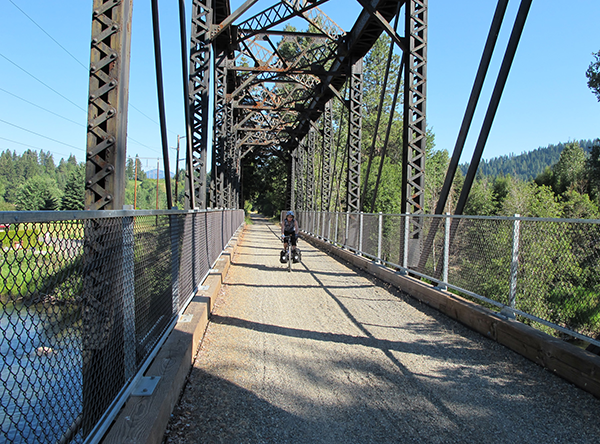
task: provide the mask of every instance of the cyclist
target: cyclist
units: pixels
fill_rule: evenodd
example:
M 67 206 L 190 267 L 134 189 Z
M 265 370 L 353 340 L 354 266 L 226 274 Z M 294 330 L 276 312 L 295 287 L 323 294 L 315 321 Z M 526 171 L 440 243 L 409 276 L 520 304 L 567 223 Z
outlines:
M 292 247 L 292 254 L 295 259 L 298 255 L 296 253 L 297 236 L 299 232 L 299 227 L 293 211 L 288 211 L 284 220 L 281 226 L 281 234 L 282 238 L 289 236 Z M 288 246 L 287 242 L 284 242 L 284 250 L 281 252 L 280 257 L 281 262 L 286 262 L 287 260 L 286 255 Z

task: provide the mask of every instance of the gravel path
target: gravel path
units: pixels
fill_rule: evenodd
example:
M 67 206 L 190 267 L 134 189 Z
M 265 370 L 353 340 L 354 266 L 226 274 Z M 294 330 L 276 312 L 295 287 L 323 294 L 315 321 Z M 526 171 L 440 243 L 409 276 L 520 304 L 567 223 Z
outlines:
M 279 228 L 257 217 L 244 234 L 183 393 L 166 432 L 164 443 L 489 443 L 600 443 L 600 401 L 524 358 L 368 276 L 350 268 L 300 240 L 304 263 L 295 265 L 290 274 L 278 260 L 281 244 L 276 238 Z

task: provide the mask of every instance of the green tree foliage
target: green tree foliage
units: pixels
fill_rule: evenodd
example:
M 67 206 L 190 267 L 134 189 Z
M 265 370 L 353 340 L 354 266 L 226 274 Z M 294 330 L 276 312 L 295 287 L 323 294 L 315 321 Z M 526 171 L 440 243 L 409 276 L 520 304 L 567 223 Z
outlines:
M 41 176 L 34 176 L 21 185 L 18 189 L 16 206 L 19 211 L 27 211 L 54 210 L 58 209 L 60 200 L 62 193 L 58 188 L 55 181 L 53 179 Z
M 596 139 L 596 143 L 590 150 L 590 155 L 587 160 L 587 169 L 589 184 L 589 191 L 591 199 L 598 205 L 600 204 L 600 139 Z
M 577 142 L 566 145 L 560 156 L 559 160 L 552 168 L 554 177 L 553 184 L 553 188 L 556 193 L 560 194 L 570 189 L 576 189 L 579 193 L 583 193 L 587 191 L 586 171 L 586 155 L 584 151 Z
M 245 201 L 251 202 L 253 208 L 268 217 L 276 215 L 280 211 L 285 208 L 285 202 L 287 179 L 287 164 L 285 160 L 277 156 L 258 155 L 254 160 L 243 163 L 243 175 L 248 180 L 244 180 L 243 197 Z
M 85 188 L 85 171 L 82 165 L 75 170 L 71 172 L 67 180 L 61 204 L 61 210 L 84 210 Z
M 596 53 L 592 53 L 593 58 L 594 56 L 595 61 L 591 62 L 586 72 L 586 76 L 588 80 L 587 84 L 599 101 L 600 101 L 600 51 Z
M 62 208 L 62 198 L 67 188 L 68 180 L 74 172 L 79 171 L 79 174 L 83 174 L 83 164 L 79 165 L 72 154 L 67 160 L 61 159 L 57 166 L 51 153 L 43 151 L 37 152 L 28 149 L 22 155 L 6 150 L 0 153 L 0 204 L 0 211 L 22 210 L 26 211 L 49 210 L 58 210 Z M 83 186 L 83 175 L 80 185 Z

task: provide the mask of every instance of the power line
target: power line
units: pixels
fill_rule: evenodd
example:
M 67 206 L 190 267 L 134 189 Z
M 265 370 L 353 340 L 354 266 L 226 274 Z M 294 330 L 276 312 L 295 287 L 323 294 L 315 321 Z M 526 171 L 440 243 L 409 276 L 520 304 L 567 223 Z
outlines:
M 88 67 L 84 64 L 63 46 L 51 35 L 40 25 L 24 11 L 11 0 L 9 0 L 14 6 L 43 32 L 62 49 L 81 66 L 88 72 Z M 155 124 L 158 125 L 160 124 L 140 110 L 129 102 L 129 106 L 135 110 Z M 171 130 L 168 130 L 171 134 L 177 134 Z
M 89 69 L 64 47 L 46 31 L 32 18 L 27 14 L 17 5 L 11 0 L 9 0 L 15 7 L 33 23 L 53 41 L 79 64 L 85 69 Z
M 18 10 L 34 24 L 49 38 L 88 72 L 88 67 L 78 59 L 62 45 L 49 33 L 12 0 L 9 0 Z M 57 91 L 52 88 L 8 58 L 2 54 L 0 55 L 5 59 L 18 68 L 63 98 L 76 106 L 80 109 L 87 113 L 87 111 Z M 1 90 L 45 111 L 49 112 L 57 116 L 75 123 L 75 122 L 20 97 L 1 88 Z M 157 122 L 131 103 L 128 105 L 153 123 L 158 126 L 158 122 Z M 128 139 L 154 152 L 159 152 L 158 150 L 150 147 L 128 136 Z M 168 129 L 166 130 L 172 134 L 176 134 L 176 132 Z
M 81 151 L 85 151 L 84 149 L 62 142 L 32 131 L 14 124 L 13 124 L 2 119 L 0 119 L 0 122 L 4 123 L 27 132 L 38 136 L 49 140 L 75 149 Z
M 80 109 L 85 112 L 87 112 L 87 110 L 81 107 L 77 104 L 66 97 L 42 81 L 14 62 L 2 54 L 0 54 L 0 56 L 12 64 L 16 67 L 24 72 L 55 93 Z
M 6 90 L 0 87 L 0 91 L 2 91 L 10 95 L 31 105 L 49 113 L 68 121 L 75 124 L 79 126 L 85 127 L 85 124 L 75 121 L 56 113 L 52 111 L 42 107 L 36 104 Z

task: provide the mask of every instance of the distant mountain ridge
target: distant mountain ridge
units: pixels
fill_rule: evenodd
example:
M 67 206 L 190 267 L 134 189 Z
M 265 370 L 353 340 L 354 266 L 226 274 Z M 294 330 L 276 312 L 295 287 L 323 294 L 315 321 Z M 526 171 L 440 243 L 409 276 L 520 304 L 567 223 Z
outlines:
M 146 177 L 149 179 L 156 179 L 157 175 L 157 169 L 153 169 L 146 172 Z M 165 175 L 163 170 L 158 170 L 158 178 L 160 179 L 164 179 Z M 174 177 L 175 173 L 171 172 L 169 177 Z
M 552 166 L 557 163 L 566 144 L 576 142 L 588 153 L 594 144 L 594 140 L 581 140 L 570 142 L 556 144 L 538 148 L 532 151 L 516 155 L 512 154 L 481 161 L 478 170 L 478 175 L 494 177 L 510 175 L 512 177 L 527 181 L 535 178 L 547 168 Z M 469 165 L 469 163 L 459 165 L 461 172 L 466 175 Z

